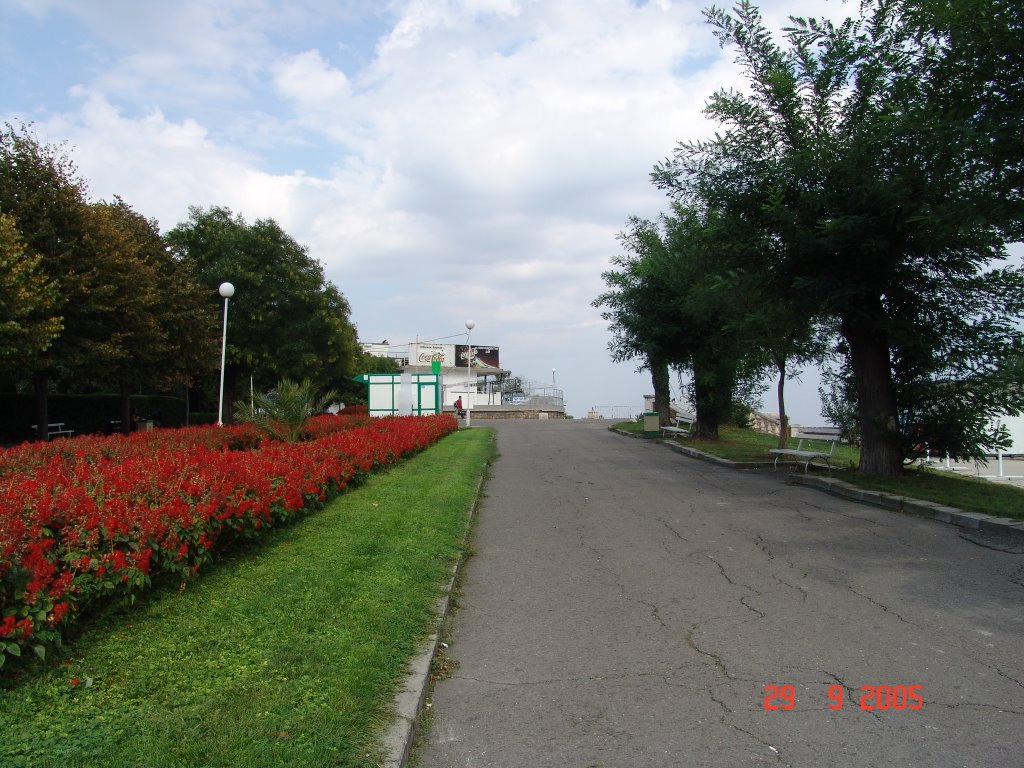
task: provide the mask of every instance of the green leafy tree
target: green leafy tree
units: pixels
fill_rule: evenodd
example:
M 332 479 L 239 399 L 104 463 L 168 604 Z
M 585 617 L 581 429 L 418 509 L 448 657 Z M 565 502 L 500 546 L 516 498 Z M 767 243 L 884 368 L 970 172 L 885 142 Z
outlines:
M 121 395 L 120 419 L 123 431 L 127 432 L 131 425 L 130 392 L 143 386 L 164 391 L 188 383 L 193 370 L 211 371 L 215 366 L 216 307 L 207 300 L 206 291 L 191 278 L 188 268 L 171 254 L 155 220 L 150 220 L 135 211 L 119 197 L 112 202 L 90 205 L 86 242 L 91 267 L 99 276 L 97 291 L 110 311 L 101 319 L 107 326 L 97 330 L 97 336 L 107 339 L 108 350 L 100 364 L 89 371 L 78 371 L 77 375 L 102 385 L 112 385 Z
M 110 311 L 103 303 L 102 289 L 83 252 L 87 224 L 86 187 L 63 146 L 41 144 L 29 126 L 6 124 L 0 136 L 0 211 L 12 217 L 27 251 L 40 257 L 40 269 L 55 286 L 57 299 L 51 310 L 52 315 L 63 317 L 63 328 L 50 345 L 25 362 L 24 375 L 31 380 L 35 394 L 35 417 L 39 438 L 45 439 L 47 432 L 49 383 L 54 377 L 101 361 L 109 350 L 97 332 L 96 318 Z
M 718 91 L 706 110 L 725 127 L 713 140 L 680 144 L 673 159 L 655 167 L 654 180 L 677 197 L 760 229 L 779 246 L 752 254 L 745 267 L 779 295 L 792 296 L 799 313 L 836 323 L 843 339 L 855 387 L 862 441 L 861 472 L 893 475 L 901 470 L 907 435 L 919 428 L 900 416 L 913 410 L 899 400 L 912 392 L 900 379 L 997 386 L 1001 360 L 1012 347 L 1016 336 L 1002 320 L 1020 315 L 1020 273 L 983 270 L 1004 255 L 1006 239 L 1020 232 L 1019 189 L 1003 166 L 1019 168 L 1019 150 L 992 141 L 999 125 L 1020 111 L 1020 97 L 1001 103 L 994 118 L 981 109 L 979 84 L 969 82 L 969 58 L 952 32 L 962 20 L 940 30 L 925 17 L 906 13 L 909 3 L 875 0 L 863 2 L 861 18 L 837 25 L 813 19 L 794 19 L 780 48 L 750 1 L 742 0 L 733 16 L 714 8 L 706 13 L 722 44 L 735 50 L 750 84 L 750 93 Z M 997 402 L 1012 413 L 1022 407 L 1020 390 L 1001 389 L 999 397 L 978 398 L 978 405 Z M 952 102 L 944 94 L 944 79 L 955 73 L 960 79 Z M 1014 37 L 1003 27 L 995 38 L 1009 42 Z M 937 339 L 937 327 L 954 335 Z M 959 352 L 950 366 L 947 351 Z M 999 17 L 989 23 L 1011 24 Z
M 7 373 L 17 373 L 49 348 L 62 329 L 62 318 L 52 312 L 58 301 L 57 285 L 42 271 L 42 259 L 38 255 L 28 252 L 12 216 L 0 213 L 0 368 Z
M 354 366 L 360 355 L 347 301 L 337 288 L 325 280 L 321 265 L 272 219 L 258 220 L 251 225 L 225 207 L 191 208 L 189 218 L 166 235 L 177 256 L 189 266 L 198 281 L 207 287 L 211 301 L 220 303 L 216 288 L 225 280 L 235 285 L 236 293 L 230 301 L 227 358 L 224 401 L 234 402 L 242 376 L 248 374 L 257 382 L 277 381 L 286 377 L 307 378 L 320 387 L 336 387 L 355 373 Z
M 366 373 L 397 373 L 401 371 L 401 367 L 396 359 L 387 357 L 373 355 L 357 347 L 355 357 L 351 367 L 353 372 L 357 374 Z M 334 385 L 343 402 L 349 405 L 365 403 L 367 394 L 366 384 L 361 381 L 356 381 L 354 377 L 350 376 Z
M 697 432 L 702 438 L 717 439 L 720 425 L 732 418 L 737 399 L 755 389 L 763 368 L 744 316 L 736 312 L 737 277 L 728 268 L 732 249 L 744 240 L 737 234 L 732 234 L 718 214 L 675 205 L 671 215 L 663 215 L 657 223 L 632 218 L 630 230 L 619 236 L 628 253 L 612 260 L 620 269 L 606 272 L 603 277 L 611 289 L 593 303 L 609 308 L 602 316 L 611 323 L 613 360 L 639 358 L 651 372 L 660 416 L 667 422 L 669 370 L 673 368 L 690 371 L 692 397 L 697 413 Z
M 606 307 L 601 317 L 608 321 L 612 336 L 609 347 L 613 361 L 638 360 L 640 369 L 650 371 L 655 397 L 654 406 L 662 426 L 670 422 L 670 382 L 669 359 L 675 344 L 672 338 L 678 331 L 678 317 L 674 309 L 676 298 L 658 272 L 657 254 L 663 253 L 665 247 L 656 223 L 634 217 L 629 222 L 629 229 L 617 236 L 626 253 L 614 256 L 611 263 L 619 269 L 607 270 L 602 276 L 609 289 L 591 303 L 596 307 Z

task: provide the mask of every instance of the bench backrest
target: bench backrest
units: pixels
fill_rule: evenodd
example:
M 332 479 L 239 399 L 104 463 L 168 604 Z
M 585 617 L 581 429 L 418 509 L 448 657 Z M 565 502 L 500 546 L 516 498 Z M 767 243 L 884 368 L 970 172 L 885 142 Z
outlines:
M 837 443 L 841 442 L 842 434 L 841 429 L 834 427 L 816 427 L 812 428 L 800 428 L 793 436 L 798 439 L 798 443 L 797 450 L 803 450 L 803 441 L 830 441 L 829 456 L 834 453 Z
M 691 414 L 678 413 L 674 416 L 673 420 L 675 427 L 692 431 L 693 428 L 696 424 L 696 414 Z

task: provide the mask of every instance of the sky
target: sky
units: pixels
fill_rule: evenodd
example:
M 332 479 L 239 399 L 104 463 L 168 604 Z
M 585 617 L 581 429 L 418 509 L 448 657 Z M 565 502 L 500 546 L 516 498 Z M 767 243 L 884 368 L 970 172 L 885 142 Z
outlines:
M 472 343 L 499 347 L 502 366 L 517 375 L 564 389 L 568 413 L 581 418 L 594 406 L 641 409 L 652 382 L 633 362 L 613 364 L 608 354 L 609 330 L 591 302 L 606 289 L 601 274 L 620 250 L 616 238 L 631 216 L 655 218 L 669 202 L 648 180 L 653 165 L 669 156 L 678 142 L 708 137 L 715 129 L 701 112 L 713 90 L 744 85 L 731 52 L 721 50 L 701 14 L 702 0 L 153 0 L 0 0 L 0 117 L 32 123 L 40 141 L 65 144 L 94 200 L 121 198 L 167 231 L 187 219 L 189 206 L 225 206 L 248 220 L 272 217 L 324 267 L 326 276 L 348 297 L 361 341 L 398 343 L 464 336 L 466 319 L 475 321 Z M 845 16 L 856 9 L 835 0 L 764 0 L 760 6 L 769 25 L 779 30 L 789 15 Z M 814 371 L 789 386 L 788 410 L 796 423 L 822 423 Z

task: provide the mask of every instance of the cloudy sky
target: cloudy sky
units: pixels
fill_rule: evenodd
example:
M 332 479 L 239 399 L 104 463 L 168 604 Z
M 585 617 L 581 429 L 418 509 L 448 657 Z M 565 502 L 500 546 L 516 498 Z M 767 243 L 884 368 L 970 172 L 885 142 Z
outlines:
M 474 343 L 500 346 L 502 366 L 535 381 L 558 381 L 571 414 L 582 416 L 593 406 L 640 406 L 651 381 L 632 365 L 609 362 L 607 327 L 590 303 L 605 288 L 600 275 L 618 249 L 615 237 L 630 215 L 656 217 L 667 201 L 648 181 L 648 172 L 679 142 L 710 134 L 701 109 L 712 90 L 742 84 L 730 53 L 721 51 L 702 18 L 700 0 L 147 0 L 0 0 L 1 114 L 8 121 L 33 121 L 40 140 L 67 145 L 95 200 L 119 196 L 167 230 L 186 218 L 188 206 L 225 205 L 249 220 L 272 216 L 324 266 L 327 275 L 349 298 L 362 341 L 410 342 L 463 334 L 465 319 L 475 319 Z M 778 29 L 789 14 L 840 16 L 852 9 L 834 0 L 763 0 L 764 16 Z M 809 374 L 794 392 L 790 407 L 796 421 L 820 422 L 815 375 Z

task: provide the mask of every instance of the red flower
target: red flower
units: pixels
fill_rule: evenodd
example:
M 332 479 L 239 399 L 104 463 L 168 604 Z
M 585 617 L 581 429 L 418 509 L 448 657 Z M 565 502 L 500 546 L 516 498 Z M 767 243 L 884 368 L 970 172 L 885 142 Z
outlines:
M 389 464 L 457 429 L 453 416 L 371 419 L 358 415 L 315 418 L 309 423 L 309 441 L 292 444 L 266 442 L 250 427 L 210 427 L 135 433 L 130 436 L 84 437 L 44 444 L 27 444 L 0 452 L 0 604 L 11 614 L 0 620 L 0 635 L 22 643 L 37 630 L 30 618 L 16 621 L 14 617 L 47 608 L 47 625 L 38 632 L 41 642 L 53 642 L 58 624 L 74 621 L 75 603 L 126 595 L 147 587 L 149 574 L 167 573 L 185 577 L 211 559 L 211 553 L 241 537 L 253 536 L 321 505 L 358 475 Z M 74 593 L 75 601 L 59 600 Z

